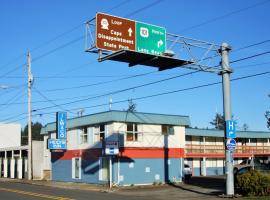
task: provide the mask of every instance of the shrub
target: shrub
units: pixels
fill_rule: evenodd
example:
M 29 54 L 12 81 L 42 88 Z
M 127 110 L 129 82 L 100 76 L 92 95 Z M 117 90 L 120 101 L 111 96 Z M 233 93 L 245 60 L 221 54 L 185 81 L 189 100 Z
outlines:
M 237 176 L 236 179 L 236 186 L 239 190 L 240 193 L 246 196 L 269 195 L 270 195 L 270 176 L 264 175 L 259 172 L 255 170 L 250 170 L 250 171 L 242 175 Z

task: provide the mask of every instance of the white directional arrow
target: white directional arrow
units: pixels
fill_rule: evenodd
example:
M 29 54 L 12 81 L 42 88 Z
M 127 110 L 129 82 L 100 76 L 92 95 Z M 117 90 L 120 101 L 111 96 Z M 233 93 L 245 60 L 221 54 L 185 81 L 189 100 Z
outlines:
M 133 32 L 131 28 L 128 29 L 129 37 L 133 36 L 132 35 L 132 31 Z
M 164 44 L 162 40 L 159 40 L 157 43 L 158 48 Z

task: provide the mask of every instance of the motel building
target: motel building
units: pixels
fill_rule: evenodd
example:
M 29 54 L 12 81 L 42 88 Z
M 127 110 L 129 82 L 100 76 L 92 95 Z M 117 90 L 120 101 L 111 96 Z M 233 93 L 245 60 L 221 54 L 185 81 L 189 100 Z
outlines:
M 151 184 L 155 182 L 178 182 L 182 181 L 183 171 L 185 141 L 185 128 L 190 126 L 190 122 L 189 117 L 185 116 L 155 114 L 134 112 L 118 111 L 110 111 L 99 113 L 67 120 L 67 149 L 63 151 L 55 150 L 51 150 L 51 179 L 57 181 L 80 182 L 100 184 L 106 184 L 110 181 L 112 185 Z M 44 143 L 49 138 L 51 139 L 56 137 L 56 123 L 49 123 L 41 130 L 41 134 L 44 134 Z M 106 143 L 118 142 L 117 155 L 108 155 L 106 152 Z M 43 154 L 48 156 L 48 153 Z
M 190 166 L 192 170 L 194 176 L 199 176 L 220 175 L 225 174 L 225 165 L 224 134 L 224 130 L 206 129 L 199 129 L 185 128 L 185 160 Z M 245 159 L 258 158 L 262 162 L 266 163 L 270 163 L 270 132 L 248 131 L 236 131 L 236 149 L 234 153 L 234 164 L 239 164 Z
M 51 180 L 57 181 L 78 182 L 101 184 L 108 184 L 120 186 L 127 185 L 138 185 L 169 182 L 181 182 L 184 176 L 183 171 L 183 167 L 184 163 L 188 163 L 191 167 L 193 172 L 193 176 L 198 176 L 221 175 L 225 173 L 225 160 L 223 131 L 210 129 L 196 129 L 190 128 L 190 120 L 188 116 L 144 113 L 138 112 L 116 111 L 109 111 L 88 115 L 67 120 L 67 134 L 66 138 L 67 146 L 66 150 L 52 150 L 44 148 L 43 166 L 44 174 L 50 174 Z M 245 159 L 252 157 L 258 157 L 265 162 L 270 162 L 270 132 L 237 131 L 237 147 L 234 156 L 235 165 Z M 48 139 L 52 139 L 56 138 L 56 123 L 50 123 L 42 128 L 41 132 L 44 136 L 44 145 L 46 148 Z

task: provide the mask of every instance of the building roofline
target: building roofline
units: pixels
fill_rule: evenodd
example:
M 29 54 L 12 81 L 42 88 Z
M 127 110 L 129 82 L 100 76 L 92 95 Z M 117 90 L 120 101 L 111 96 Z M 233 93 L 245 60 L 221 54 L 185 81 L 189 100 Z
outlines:
M 71 129 L 74 128 L 86 125 L 105 123 L 114 122 L 132 122 L 140 124 L 166 124 L 171 125 L 190 126 L 190 120 L 188 116 L 181 115 L 161 114 L 155 113 L 135 112 L 113 110 L 109 111 L 106 111 L 92 114 L 79 117 L 76 117 L 68 119 L 68 123 L 67 128 Z M 42 128 L 41 133 L 41 134 L 45 134 L 51 131 L 55 130 L 56 122 L 52 122 L 47 124 Z
M 192 128 L 187 128 L 186 131 L 186 135 L 199 136 L 219 137 L 224 137 L 224 130 L 214 129 L 210 129 Z M 270 138 L 270 132 L 264 131 L 236 131 L 236 137 L 241 138 Z

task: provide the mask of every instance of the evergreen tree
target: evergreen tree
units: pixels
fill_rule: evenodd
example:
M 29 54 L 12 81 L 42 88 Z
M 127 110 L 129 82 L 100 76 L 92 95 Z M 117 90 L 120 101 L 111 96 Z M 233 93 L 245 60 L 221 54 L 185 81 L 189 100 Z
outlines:
M 38 122 L 33 123 L 32 121 L 31 125 L 32 129 L 32 140 L 37 140 L 39 141 L 43 140 L 43 136 L 41 134 L 40 136 L 41 127 L 42 129 L 42 124 Z M 27 145 L 28 143 L 28 123 L 24 128 L 21 134 L 21 141 L 22 145 Z
M 215 127 L 215 129 L 224 130 L 224 120 L 225 122 L 224 117 L 222 114 L 218 113 L 216 113 L 215 117 L 212 122 L 209 123 Z

